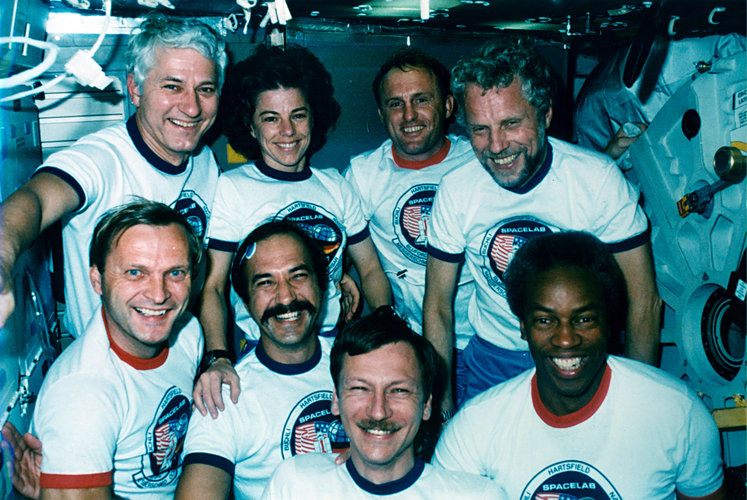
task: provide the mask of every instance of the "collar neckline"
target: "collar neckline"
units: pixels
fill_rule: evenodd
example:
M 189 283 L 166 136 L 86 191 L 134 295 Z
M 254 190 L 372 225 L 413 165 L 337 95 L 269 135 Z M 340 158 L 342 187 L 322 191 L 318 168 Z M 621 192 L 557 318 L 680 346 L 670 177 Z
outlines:
M 255 350 L 256 356 L 260 363 L 273 372 L 283 375 L 299 375 L 310 371 L 315 368 L 321 359 L 321 346 L 317 338 L 314 354 L 308 360 L 301 363 L 289 364 L 281 363 L 272 359 L 263 348 L 261 341 L 257 344 Z
M 536 371 L 531 380 L 531 397 L 534 408 L 538 416 L 548 425 L 555 428 L 568 428 L 579 424 L 587 420 L 593 416 L 600 407 L 604 401 L 608 392 L 612 374 L 609 365 L 605 363 L 604 373 L 599 386 L 594 396 L 585 406 L 574 412 L 563 416 L 558 416 L 550 412 L 541 400 L 537 386 Z
M 526 184 L 518 187 L 508 188 L 503 188 L 518 194 L 526 194 L 540 184 L 542 180 L 546 177 L 551 168 L 553 153 L 553 149 L 548 139 L 546 139 L 546 156 L 543 163 Z
M 136 114 L 134 114 L 126 121 L 126 127 L 129 135 L 139 153 L 155 168 L 167 174 L 173 175 L 177 175 L 185 172 L 192 157 L 190 154 L 182 164 L 176 166 L 162 159 L 151 150 L 144 140 L 137 125 Z
M 279 170 L 269 166 L 263 159 L 259 159 L 254 162 L 258 170 L 265 175 L 276 180 L 295 182 L 306 180 L 312 176 L 312 171 L 307 161 L 302 170 L 298 172 L 287 172 Z
M 386 483 L 376 484 L 362 477 L 355 467 L 352 458 L 345 462 L 347 470 L 356 485 L 365 491 L 373 495 L 391 495 L 405 490 L 411 486 L 419 479 L 423 472 L 425 467 L 425 463 L 416 457 L 413 468 L 401 478 Z
M 442 162 L 448 154 L 451 146 L 451 142 L 448 137 L 445 137 L 444 143 L 437 153 L 425 160 L 407 160 L 399 156 L 396 152 L 393 145 L 391 148 L 393 159 L 396 165 L 402 168 L 414 170 L 419 170 Z
M 148 370 L 157 368 L 164 364 L 168 356 L 169 349 L 168 342 L 163 342 L 156 356 L 152 358 L 140 358 L 129 353 L 116 344 L 109 331 L 106 319 L 106 315 L 102 306 L 101 310 L 102 318 L 109 343 L 112 350 L 120 360 L 138 370 Z

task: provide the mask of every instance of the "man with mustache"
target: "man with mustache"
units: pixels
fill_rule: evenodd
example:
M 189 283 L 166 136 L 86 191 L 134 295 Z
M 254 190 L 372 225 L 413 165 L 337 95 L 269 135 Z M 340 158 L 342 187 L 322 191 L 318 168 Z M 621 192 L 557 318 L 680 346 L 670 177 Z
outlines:
M 258 498 L 278 463 L 296 454 L 312 452 L 340 452 L 348 447 L 347 438 L 338 420 L 331 412 L 333 385 L 329 375 L 329 354 L 333 339 L 319 336 L 318 316 L 327 281 L 326 266 L 321 249 L 295 224 L 284 220 L 264 224 L 251 232 L 238 249 L 231 268 L 231 285 L 244 302 L 250 314 L 260 327 L 260 342 L 237 363 L 236 370 L 241 379 L 252 381 L 251 386 L 243 389 L 236 404 L 229 405 L 215 418 L 195 412 L 190 423 L 184 451 L 184 469 L 176 494 L 179 499 L 228 498 L 232 483 L 236 499 Z M 231 389 L 224 384 L 224 398 Z
M 528 40 L 507 38 L 486 44 L 475 57 L 461 60 L 452 71 L 452 88 L 458 103 L 458 119 L 465 125 L 477 159 L 446 175 L 441 182 L 431 213 L 424 307 L 424 332 L 448 363 L 452 351 L 453 299 L 460 264 L 465 261 L 476 283 L 468 314 L 476 333 L 464 351 L 467 380 L 466 397 L 470 397 L 533 366 L 527 343 L 520 336 L 518 320 L 512 315 L 507 302 L 503 274 L 515 251 L 528 239 L 541 234 L 573 229 L 591 232 L 607 245 L 622 269 L 629 291 L 629 312 L 625 340 L 625 355 L 654 365 L 658 358 L 660 301 L 655 284 L 646 216 L 638 205 L 638 191 L 629 184 L 609 157 L 546 136 L 552 116 L 550 69 Z
M 312 454 L 297 456 L 279 465 L 262 497 L 268 500 L 310 498 L 369 498 L 382 496 L 390 499 L 441 498 L 478 499 L 505 499 L 501 488 L 490 481 L 475 475 L 446 471 L 425 463 L 415 456 L 415 441 L 422 421 L 430 419 L 434 389 L 437 377 L 438 355 L 428 341 L 411 330 L 405 320 L 399 317 L 389 308 L 380 308 L 370 315 L 349 323 L 338 336 L 332 349 L 330 365 L 335 388 L 332 404 L 332 413 L 339 414 L 350 441 L 351 454 L 344 466 L 337 465 L 330 455 Z
M 184 217 L 164 204 L 146 201 L 131 204 L 108 212 L 94 229 L 90 249 L 90 279 L 94 289 L 101 297 L 99 306 L 87 329 L 57 358 L 43 382 L 32 422 L 33 432 L 43 441 L 40 485 L 42 498 L 90 499 L 129 498 L 169 499 L 173 497 L 181 467 L 181 452 L 190 416 L 192 385 L 202 353 L 202 332 L 198 322 L 187 311 L 193 278 L 200 258 L 201 241 Z

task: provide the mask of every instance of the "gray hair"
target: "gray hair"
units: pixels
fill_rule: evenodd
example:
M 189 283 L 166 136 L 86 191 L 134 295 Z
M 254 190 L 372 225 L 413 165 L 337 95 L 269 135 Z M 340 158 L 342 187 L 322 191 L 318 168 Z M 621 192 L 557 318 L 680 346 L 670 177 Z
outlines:
M 540 124 L 552 105 L 552 89 L 553 83 L 549 67 L 546 62 L 538 53 L 529 39 L 510 37 L 489 42 L 482 46 L 475 57 L 461 59 L 452 70 L 451 79 L 451 87 L 458 104 L 457 109 L 457 119 L 460 124 L 465 125 L 464 109 L 465 87 L 471 82 L 486 90 L 509 87 L 517 75 L 521 80 L 523 95 L 536 110 Z
M 189 48 L 197 51 L 206 58 L 213 61 L 216 67 L 218 89 L 222 89 L 227 61 L 227 56 L 225 50 L 225 43 L 222 37 L 208 25 L 196 19 L 169 17 L 159 13 L 147 15 L 138 27 L 137 32 L 129 41 L 127 51 L 127 72 L 133 74 L 135 82 L 140 90 L 146 76 L 155 64 L 156 50 L 161 47 L 174 48 Z

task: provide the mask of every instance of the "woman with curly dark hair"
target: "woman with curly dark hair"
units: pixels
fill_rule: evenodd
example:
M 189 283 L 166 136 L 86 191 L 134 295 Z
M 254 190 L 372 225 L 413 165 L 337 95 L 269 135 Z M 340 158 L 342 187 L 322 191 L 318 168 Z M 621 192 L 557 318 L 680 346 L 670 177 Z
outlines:
M 325 253 L 329 283 L 321 313 L 321 335 L 333 336 L 341 319 L 348 319 L 354 311 L 347 298 L 343 312 L 340 283 L 343 278 L 343 254 L 346 249 L 360 277 L 364 297 L 372 309 L 391 303 L 391 291 L 368 232 L 368 227 L 353 189 L 335 168 L 313 169 L 309 164 L 310 156 L 323 146 L 340 113 L 340 106 L 334 98 L 331 77 L 322 64 L 310 51 L 301 47 L 278 48 L 261 46 L 248 58 L 229 70 L 222 99 L 221 122 L 231 146 L 249 159 L 248 163 L 224 173 L 219 180 L 209 231 L 208 271 L 199 312 L 208 352 L 216 350 L 222 355 L 226 349 L 227 311 L 224 293 L 231 264 L 239 243 L 255 228 L 270 220 L 289 220 L 296 223 L 320 245 Z M 289 306 L 279 295 L 262 307 L 268 314 L 254 310 L 263 318 L 260 325 L 253 321 L 246 308 L 256 309 L 254 302 L 245 305 L 232 289 L 231 298 L 237 328 L 250 342 L 259 339 L 260 328 L 265 334 L 260 349 L 274 348 L 263 345 L 273 338 L 281 348 L 293 319 L 287 308 L 277 308 L 278 313 L 273 315 L 274 305 Z M 214 355 L 206 359 L 213 362 L 196 386 L 195 404 L 204 414 L 206 407 L 216 416 L 215 406 L 222 407 L 220 392 L 221 382 L 230 383 L 234 402 L 238 394 L 237 378 L 229 362 Z M 347 289 L 352 281 L 347 277 L 343 285 Z M 235 255 L 241 260 L 252 255 Z

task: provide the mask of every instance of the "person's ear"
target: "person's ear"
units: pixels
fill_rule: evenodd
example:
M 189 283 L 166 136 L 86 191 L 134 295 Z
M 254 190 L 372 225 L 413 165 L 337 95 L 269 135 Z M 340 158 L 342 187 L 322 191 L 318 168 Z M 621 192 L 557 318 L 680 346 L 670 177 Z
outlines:
M 422 418 L 422 420 L 429 420 L 431 416 L 432 410 L 432 395 L 430 395 L 427 400 L 424 406 Z
M 127 88 L 131 101 L 135 107 L 139 107 L 141 94 L 140 90 L 134 79 L 134 74 L 129 73 L 126 79 L 126 84 Z
M 98 295 L 102 295 L 102 286 L 101 288 L 102 278 L 101 274 L 99 271 L 97 266 L 91 266 L 89 269 L 89 277 L 94 290 Z
M 444 104 L 446 113 L 445 114 L 445 119 L 449 119 L 452 115 L 454 111 L 455 103 L 454 97 L 451 94 L 446 97 Z
M 521 321 L 520 322 L 520 327 L 521 339 L 526 340 L 527 338 L 525 331 L 525 324 L 523 320 Z

